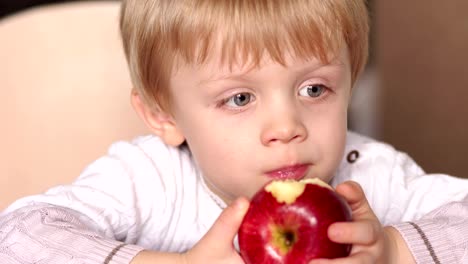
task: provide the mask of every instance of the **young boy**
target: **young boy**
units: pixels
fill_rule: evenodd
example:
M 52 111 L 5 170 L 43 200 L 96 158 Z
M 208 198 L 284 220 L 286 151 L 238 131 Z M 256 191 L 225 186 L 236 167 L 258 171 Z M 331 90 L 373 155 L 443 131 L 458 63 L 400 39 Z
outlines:
M 238 228 L 248 207 L 248 200 L 259 188 L 272 179 L 297 179 L 317 177 L 332 184 L 347 200 L 353 211 L 353 223 L 336 223 L 329 230 L 329 237 L 336 242 L 353 244 L 351 255 L 343 259 L 312 261 L 321 263 L 467 263 L 466 218 L 468 205 L 462 203 L 468 192 L 468 181 L 443 175 L 426 175 L 409 157 L 387 145 L 347 132 L 347 109 L 354 83 L 364 66 L 367 56 L 368 19 L 364 0 L 128 0 L 123 2 L 121 25 L 124 46 L 135 88 L 131 96 L 133 107 L 155 135 L 137 138 L 132 143 L 118 142 L 111 147 L 108 154 L 87 167 L 73 185 L 55 187 L 42 195 L 21 199 L 9 207 L 0 220 L 0 263 L 243 263 L 233 244 Z

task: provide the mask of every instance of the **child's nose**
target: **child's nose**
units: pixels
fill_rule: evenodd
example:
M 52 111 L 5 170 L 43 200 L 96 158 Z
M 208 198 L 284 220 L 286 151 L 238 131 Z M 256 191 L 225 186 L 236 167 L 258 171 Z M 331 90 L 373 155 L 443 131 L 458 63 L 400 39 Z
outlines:
M 280 143 L 284 144 L 287 143 L 296 142 L 298 143 L 304 141 L 307 137 L 307 130 L 300 118 L 294 115 L 283 115 L 281 116 L 276 115 L 269 118 L 270 121 L 265 125 L 261 134 L 261 140 L 263 145 L 268 146 L 274 145 Z

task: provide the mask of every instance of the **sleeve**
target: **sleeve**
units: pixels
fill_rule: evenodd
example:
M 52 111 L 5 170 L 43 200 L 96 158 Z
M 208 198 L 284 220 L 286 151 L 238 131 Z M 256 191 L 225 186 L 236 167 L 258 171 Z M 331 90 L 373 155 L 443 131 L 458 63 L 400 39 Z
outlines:
M 468 179 L 464 179 L 442 174 L 428 174 L 410 157 L 405 153 L 395 150 L 391 145 L 371 141 L 352 145 L 347 150 L 358 150 L 360 155 L 352 162 L 345 163 L 341 172 L 339 181 L 349 179 L 360 183 L 373 210 L 383 225 L 395 227 L 402 235 L 418 263 L 468 263 L 468 192 Z
M 463 200 L 446 204 L 419 219 L 415 221 L 400 223 L 393 226 L 399 231 L 406 242 L 417 263 L 468 263 L 468 195 Z
M 33 206 L 21 208 L 7 215 L 0 220 L 0 263 L 24 264 L 29 263 L 94 263 L 127 264 L 144 248 L 138 246 L 125 243 L 105 237 L 101 232 L 94 231 L 88 226 L 93 222 L 73 210 L 45 204 L 40 204 Z
M 388 225 L 397 222 L 410 221 L 424 217 L 429 213 L 443 205 L 464 199 L 468 193 L 468 179 L 464 179 L 442 174 L 426 174 L 406 153 L 396 152 L 392 169 L 390 171 L 387 188 L 388 188 L 387 209 L 386 220 Z
M 52 188 L 44 194 L 20 199 L 13 204 L 2 214 L 0 222 L 0 263 L 67 263 L 66 259 L 83 259 L 90 260 L 78 263 L 128 263 L 142 248 L 129 244 L 140 244 L 147 248 L 154 240 L 141 244 L 141 236 L 150 221 L 152 230 L 164 230 L 168 220 L 166 209 L 168 208 L 165 186 L 160 171 L 163 167 L 157 167 L 141 146 L 120 141 L 111 147 L 108 154 L 88 166 L 73 184 Z M 155 147 L 163 148 L 157 154 L 161 156 L 162 164 L 168 164 L 169 154 L 163 151 L 168 148 L 162 145 Z M 149 219 L 159 219 L 156 223 Z
M 360 183 L 372 208 L 383 225 L 390 225 L 419 219 L 441 206 L 448 203 L 462 200 L 468 193 L 468 179 L 464 179 L 442 174 L 428 174 L 410 157 L 405 153 L 397 151 L 387 144 L 375 143 L 356 146 L 360 154 L 359 158 L 353 163 L 346 165 L 340 173 L 339 182 L 346 180 L 353 180 Z

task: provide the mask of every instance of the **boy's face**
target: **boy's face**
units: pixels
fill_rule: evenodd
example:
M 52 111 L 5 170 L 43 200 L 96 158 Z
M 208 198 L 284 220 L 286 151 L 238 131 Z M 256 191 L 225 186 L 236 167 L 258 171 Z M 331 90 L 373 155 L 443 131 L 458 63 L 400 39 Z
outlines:
M 176 124 L 185 137 L 193 155 L 210 189 L 217 194 L 227 203 L 239 196 L 245 196 L 249 198 L 266 183 L 273 179 L 293 178 L 297 179 L 317 177 L 328 182 L 334 174 L 343 154 L 347 127 L 347 109 L 351 94 L 351 70 L 347 49 L 343 48 L 340 53 L 330 64 L 324 65 L 318 60 L 302 60 L 287 58 L 285 67 L 266 58 L 257 69 L 235 64 L 231 69 L 213 60 L 201 65 L 181 65 L 172 77 L 170 83 L 173 102 L 173 116 Z

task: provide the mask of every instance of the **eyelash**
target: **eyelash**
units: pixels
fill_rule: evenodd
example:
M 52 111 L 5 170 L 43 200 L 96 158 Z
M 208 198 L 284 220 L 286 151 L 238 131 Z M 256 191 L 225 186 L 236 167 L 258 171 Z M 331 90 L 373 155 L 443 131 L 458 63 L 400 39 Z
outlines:
M 241 111 L 245 106 L 251 103 L 255 100 L 255 96 L 251 93 L 247 92 L 240 92 L 242 93 L 237 93 L 231 96 L 221 100 L 220 101 L 217 105 L 217 107 L 223 108 L 221 107 L 227 108 L 231 110 L 237 111 Z M 236 98 L 236 96 L 240 96 L 241 95 L 248 95 L 249 97 L 249 102 L 242 106 L 229 106 L 228 104 L 231 100 L 235 100 Z
M 255 101 L 255 97 L 252 93 L 246 92 L 240 92 L 219 101 L 216 106 L 219 108 L 228 108 L 229 110 L 236 111 L 241 111 L 243 110 L 245 106 L 251 103 Z M 305 97 L 311 98 L 310 100 L 320 101 L 325 99 L 325 97 L 329 92 L 330 90 L 326 85 L 318 83 L 316 84 L 309 84 L 301 87 L 299 90 L 298 94 L 301 95 L 301 90 L 308 87 L 320 87 L 324 90 L 316 97 L 314 97 L 305 95 Z M 240 106 L 229 106 L 228 104 L 231 100 L 235 100 L 236 96 L 240 96 L 238 95 L 248 95 L 250 96 L 249 101 L 246 105 Z
M 318 83 L 314 83 L 316 84 L 309 84 L 301 87 L 299 90 L 298 94 L 301 96 L 305 96 L 306 97 L 311 98 L 311 100 L 321 100 L 325 99 L 325 97 L 330 90 L 326 85 Z M 310 96 L 308 89 L 307 91 L 307 95 L 302 95 L 301 92 L 304 88 L 305 88 L 309 89 L 310 87 L 314 88 L 315 87 L 320 87 L 322 90 L 316 97 Z

